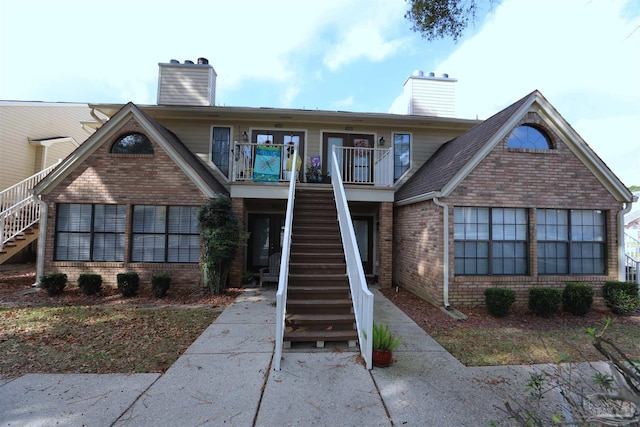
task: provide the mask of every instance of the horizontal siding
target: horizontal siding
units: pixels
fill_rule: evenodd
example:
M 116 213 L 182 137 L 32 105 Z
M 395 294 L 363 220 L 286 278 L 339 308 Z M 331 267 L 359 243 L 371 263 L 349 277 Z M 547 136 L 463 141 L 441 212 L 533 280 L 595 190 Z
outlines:
M 413 79 L 411 85 L 411 96 L 412 114 L 419 115 L 433 115 L 445 117 L 455 117 L 455 81 L 450 81 L 419 79 Z
M 231 140 L 242 142 L 242 132 L 250 133 L 255 129 L 271 129 L 285 132 L 289 130 L 306 132 L 302 169 L 305 170 L 310 161 L 310 156 L 321 156 L 323 166 L 327 160 L 322 157 L 322 136 L 323 132 L 372 134 L 376 136 L 376 145 L 379 138 L 383 136 L 387 142 L 385 146 L 389 147 L 392 142 L 392 133 L 411 133 L 413 138 L 412 155 L 412 168 L 409 174 L 404 177 L 402 182 L 418 169 L 444 143 L 458 136 L 462 131 L 453 131 L 418 129 L 396 128 L 385 126 L 351 126 L 353 130 L 345 131 L 343 125 L 324 125 L 314 124 L 306 126 L 296 123 L 276 129 L 270 124 L 242 121 L 199 121 L 172 120 L 162 119 L 161 123 L 177 135 L 184 144 L 204 161 L 208 163 L 210 156 L 210 148 L 211 126 L 232 126 Z
M 177 67 L 169 67 L 165 66 L 160 68 L 158 104 L 163 105 L 196 105 L 205 106 L 214 105 L 215 93 L 215 82 L 212 68 L 195 66 Z
M 20 103 L 13 104 L 9 102 L 0 104 L 0 188 L 6 188 L 30 176 L 40 168 L 40 157 L 38 147 L 29 144 L 29 139 L 39 139 L 61 137 L 72 137 L 80 144 L 90 135 L 80 127 L 80 121 L 92 121 L 88 106 L 80 104 L 58 104 Z M 57 157 L 65 157 L 76 148 L 71 144 L 65 144 L 64 148 L 56 148 L 56 157 L 53 162 L 57 161 Z M 50 153 L 55 145 L 49 148 Z

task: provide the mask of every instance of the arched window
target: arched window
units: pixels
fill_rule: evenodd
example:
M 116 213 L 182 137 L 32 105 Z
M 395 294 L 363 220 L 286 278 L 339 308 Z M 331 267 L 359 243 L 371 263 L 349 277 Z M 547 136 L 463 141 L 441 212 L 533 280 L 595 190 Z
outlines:
M 521 125 L 514 129 L 509 138 L 507 144 L 507 148 L 528 149 L 540 149 L 547 150 L 552 148 L 549 139 L 545 133 L 535 127 L 527 125 Z
M 140 133 L 129 133 L 118 138 L 111 148 L 111 153 L 124 154 L 155 154 L 150 140 L 146 136 Z

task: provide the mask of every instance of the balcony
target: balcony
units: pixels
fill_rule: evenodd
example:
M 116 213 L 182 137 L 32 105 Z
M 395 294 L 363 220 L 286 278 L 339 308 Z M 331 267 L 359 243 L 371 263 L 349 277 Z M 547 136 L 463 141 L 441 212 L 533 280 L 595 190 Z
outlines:
M 290 178 L 288 170 L 290 165 L 293 149 L 292 145 L 276 144 L 235 143 L 233 154 L 232 183 L 273 183 L 288 182 Z M 345 185 L 393 188 L 393 153 L 391 148 L 334 147 L 343 179 Z M 310 164 L 310 156 L 302 160 L 298 178 L 299 182 L 310 182 L 304 172 Z M 322 164 L 323 183 L 330 183 L 331 171 L 327 164 Z

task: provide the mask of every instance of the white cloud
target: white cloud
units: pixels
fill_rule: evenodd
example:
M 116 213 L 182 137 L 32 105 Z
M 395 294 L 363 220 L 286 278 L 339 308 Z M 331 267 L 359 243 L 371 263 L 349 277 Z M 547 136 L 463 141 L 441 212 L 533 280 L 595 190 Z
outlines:
M 628 186 L 640 182 L 638 150 L 626 150 L 628 146 L 639 147 L 640 135 L 630 124 L 640 122 L 640 44 L 640 32 L 632 33 L 640 23 L 640 17 L 631 18 L 623 13 L 626 1 L 541 0 L 536 2 L 505 0 L 497 8 L 477 34 L 465 42 L 436 68 L 438 73 L 446 72 L 459 80 L 456 89 L 457 116 L 468 118 L 486 118 L 535 89 L 539 89 Z M 612 140 L 625 149 L 610 150 Z M 597 124 L 605 127 L 599 131 L 593 131 Z

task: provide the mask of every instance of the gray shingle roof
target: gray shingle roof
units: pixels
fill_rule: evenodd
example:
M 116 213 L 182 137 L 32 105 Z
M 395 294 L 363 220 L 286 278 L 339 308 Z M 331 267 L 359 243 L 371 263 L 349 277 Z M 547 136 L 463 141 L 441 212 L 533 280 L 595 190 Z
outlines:
M 537 95 L 539 91 L 534 91 L 458 137 L 445 143 L 423 164 L 407 182 L 398 189 L 395 195 L 395 200 L 399 201 L 442 190 L 445 185 L 451 181 L 454 177 L 492 138 L 519 109 Z

